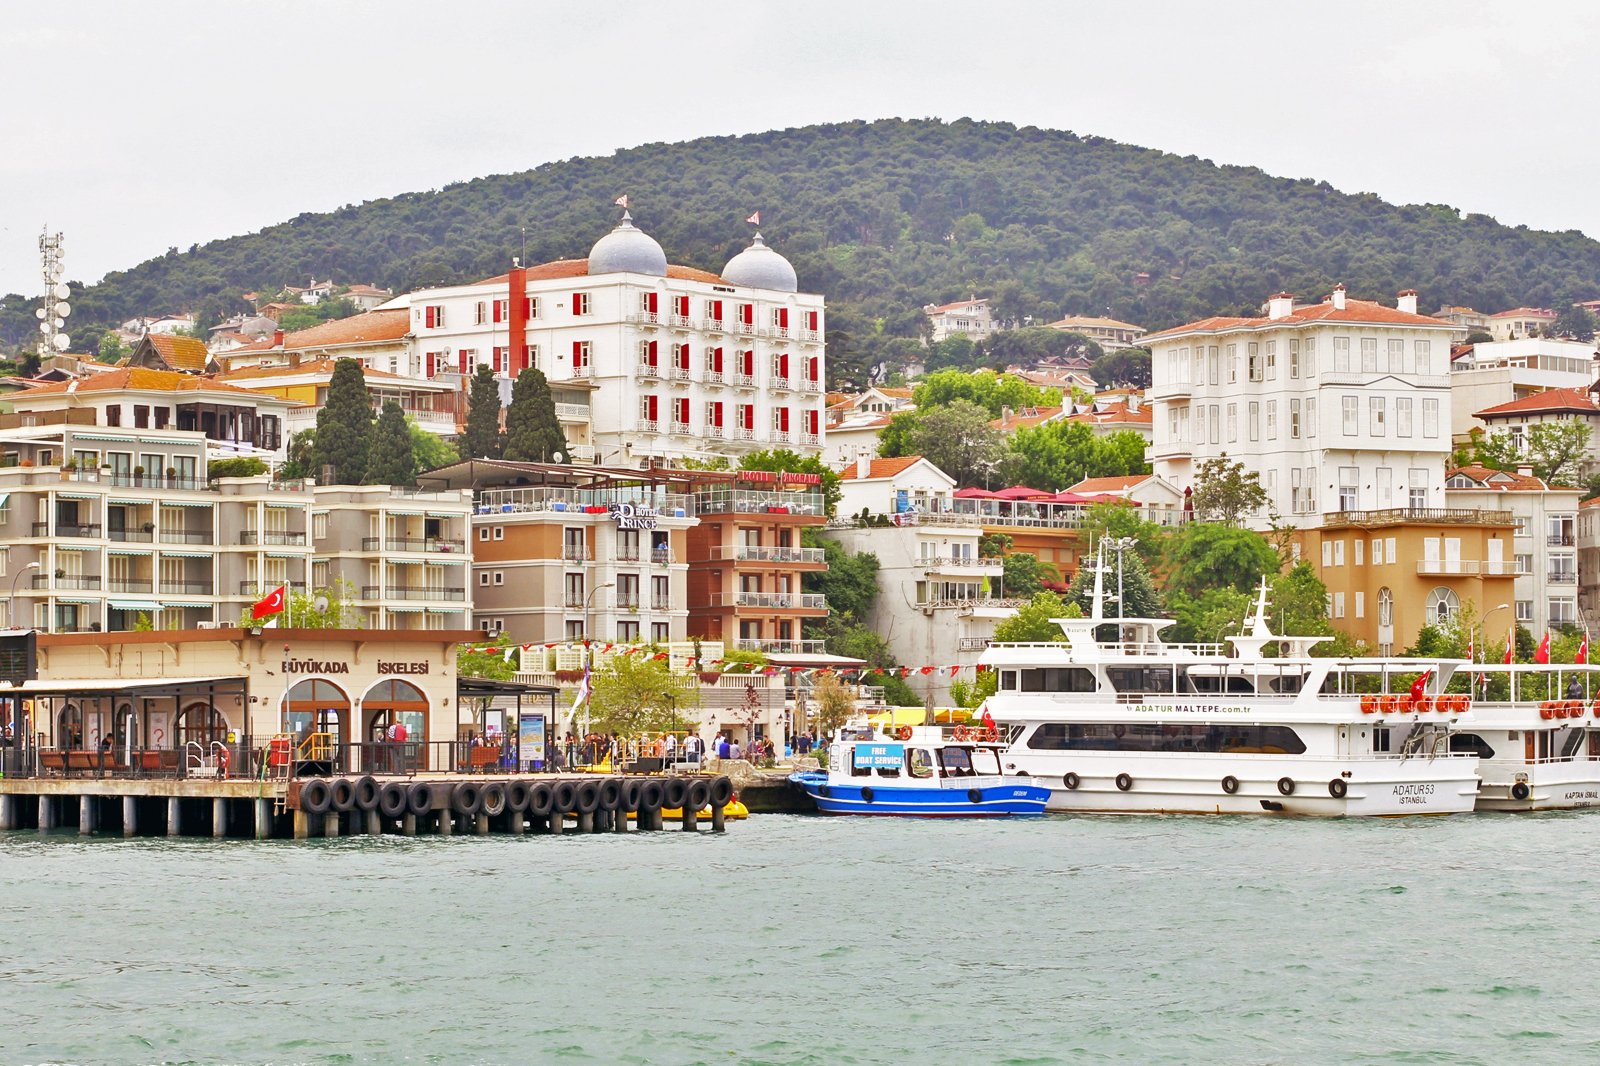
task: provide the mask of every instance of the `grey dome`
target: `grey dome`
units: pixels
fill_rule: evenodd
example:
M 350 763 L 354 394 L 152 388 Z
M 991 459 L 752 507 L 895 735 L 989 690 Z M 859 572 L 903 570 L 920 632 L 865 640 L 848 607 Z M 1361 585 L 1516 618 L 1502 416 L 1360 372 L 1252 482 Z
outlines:
M 723 278 L 732 284 L 785 292 L 797 292 L 797 278 L 794 268 L 785 257 L 765 245 L 762 235 L 757 232 L 751 245 L 730 260 L 722 272 Z
M 588 256 L 588 274 L 593 275 L 621 272 L 629 272 L 665 277 L 667 272 L 667 259 L 661 246 L 651 237 L 632 225 L 631 215 L 626 212 L 618 226 L 595 243 Z

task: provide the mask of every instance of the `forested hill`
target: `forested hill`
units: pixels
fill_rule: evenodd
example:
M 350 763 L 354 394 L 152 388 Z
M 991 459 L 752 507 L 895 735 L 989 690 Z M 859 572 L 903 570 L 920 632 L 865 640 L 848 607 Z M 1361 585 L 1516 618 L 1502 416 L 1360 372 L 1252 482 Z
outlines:
M 1579 234 L 1527 231 L 1440 205 L 1397 206 L 1307 180 L 1293 180 L 1066 132 L 971 121 L 886 120 L 836 124 L 637 148 L 299 217 L 264 231 L 176 252 L 112 275 L 74 297 L 75 345 L 89 346 L 93 327 L 139 314 L 191 308 L 212 322 L 238 306 L 238 293 L 328 276 L 404 289 L 466 280 L 501 272 L 525 244 L 528 262 L 580 256 L 615 222 L 614 197 L 628 193 L 637 222 L 660 241 L 672 261 L 716 270 L 750 238 L 744 216 L 759 209 L 767 241 L 793 260 L 803 288 L 829 298 L 832 362 L 843 378 L 866 358 L 903 351 L 917 335 L 922 305 L 987 293 L 1005 316 L 1046 321 L 1070 313 L 1105 314 L 1157 328 L 1204 315 L 1247 311 L 1281 288 L 1313 298 L 1343 280 L 1355 296 L 1390 299 L 1400 287 L 1418 287 L 1425 311 L 1448 301 L 1493 310 L 1595 296 L 1590 279 L 1600 278 L 1600 244 Z M 8 297 L 0 337 L 8 348 L 31 335 L 31 304 Z

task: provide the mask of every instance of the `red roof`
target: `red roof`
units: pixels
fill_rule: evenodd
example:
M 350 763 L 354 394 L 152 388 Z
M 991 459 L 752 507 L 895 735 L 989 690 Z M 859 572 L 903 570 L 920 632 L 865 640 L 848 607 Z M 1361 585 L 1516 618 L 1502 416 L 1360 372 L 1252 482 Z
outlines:
M 1445 473 L 1446 481 L 1455 476 L 1464 476 L 1476 483 L 1476 488 L 1499 491 L 1545 491 L 1549 486 L 1541 479 L 1528 475 L 1486 467 L 1480 464 L 1471 464 L 1466 466 L 1447 469 Z
M 1532 413 L 1568 412 L 1584 414 L 1600 414 L 1600 409 L 1583 388 L 1565 388 L 1545 390 L 1475 412 L 1475 417 L 1481 418 Z
M 1069 487 L 1066 491 L 1087 495 L 1111 493 L 1118 494 L 1126 492 L 1154 475 L 1144 474 L 1143 475 L 1115 476 L 1087 478 Z
M 409 311 L 402 309 L 372 311 L 342 319 L 332 320 L 307 329 L 286 334 L 282 344 L 286 350 L 371 343 L 402 339 L 410 332 Z
M 923 460 L 921 456 L 904 456 L 889 458 L 872 458 L 866 479 L 891 478 Z M 858 480 L 858 464 L 851 464 L 840 473 L 841 480 Z
M 150 333 L 144 337 L 171 369 L 198 372 L 205 370 L 208 354 L 204 343 L 197 338 Z
M 926 309 L 925 313 L 934 314 L 957 310 L 987 303 L 987 298 L 975 298 L 936 306 Z
M 1494 319 L 1517 317 L 1537 317 L 1554 319 L 1558 316 L 1554 310 L 1546 308 L 1519 307 L 1509 310 L 1491 314 L 1487 317 Z
M 1433 326 L 1450 329 L 1450 324 L 1430 317 L 1403 311 L 1374 302 L 1347 298 L 1343 309 L 1337 309 L 1330 298 L 1322 303 L 1297 308 L 1289 315 L 1275 319 L 1263 317 L 1246 318 L 1212 317 L 1147 335 L 1143 342 L 1192 333 L 1222 332 L 1244 328 L 1272 328 L 1327 322 Z
M 135 367 L 126 367 L 93 375 L 87 378 L 45 384 L 26 393 L 28 399 L 57 394 L 128 390 L 236 393 L 257 400 L 276 400 L 261 393 L 241 388 L 213 379 L 172 371 Z M 22 400 L 23 394 L 17 394 L 10 398 L 15 402 Z

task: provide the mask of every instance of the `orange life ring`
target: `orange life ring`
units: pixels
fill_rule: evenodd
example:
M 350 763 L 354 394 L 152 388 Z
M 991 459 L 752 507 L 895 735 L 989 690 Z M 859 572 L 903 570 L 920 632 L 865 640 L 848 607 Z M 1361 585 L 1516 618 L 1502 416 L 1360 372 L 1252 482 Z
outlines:
M 1396 712 L 1399 702 L 1398 697 L 1392 694 L 1386 694 L 1380 697 L 1380 707 L 1382 712 L 1387 714 Z
M 1424 695 L 1412 701 L 1412 711 L 1419 713 L 1426 713 L 1432 706 L 1432 698 L 1428 696 Z
M 1378 708 L 1378 696 L 1371 694 L 1363 694 L 1360 699 L 1360 704 L 1361 712 L 1365 714 L 1371 714 L 1376 712 Z
M 912 730 L 910 726 L 902 725 L 896 729 L 895 734 L 896 738 L 902 741 L 910 740 L 912 736 Z
M 999 739 L 998 729 L 994 727 L 988 727 L 983 732 L 982 739 L 988 742 L 997 742 Z
M 1597 698 L 1594 702 L 1592 706 L 1593 713 L 1596 718 L 1600 718 L 1600 698 Z
M 1554 707 L 1552 701 L 1542 701 L 1539 706 L 1541 719 L 1550 720 L 1555 716 Z
M 969 740 L 972 734 L 971 730 L 966 724 L 956 726 L 953 732 L 954 739 L 962 741 Z
M 1569 700 L 1567 703 L 1569 717 L 1577 718 L 1583 716 L 1583 705 L 1581 700 Z
M 220 777 L 225 778 L 228 776 L 231 760 L 231 754 L 228 748 L 223 747 L 218 749 L 217 760 L 218 768 Z

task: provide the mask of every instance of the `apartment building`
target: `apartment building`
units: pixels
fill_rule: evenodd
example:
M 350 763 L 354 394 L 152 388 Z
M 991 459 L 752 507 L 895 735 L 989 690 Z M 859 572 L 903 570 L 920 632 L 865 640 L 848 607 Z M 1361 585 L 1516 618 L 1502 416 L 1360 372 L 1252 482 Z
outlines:
M 287 364 L 238 369 L 219 376 L 216 381 L 296 403 L 285 415 L 284 430 L 290 435 L 314 428 L 326 403 L 336 361 L 332 358 L 302 361 L 294 354 Z M 421 428 L 443 436 L 454 436 L 458 431 L 458 389 L 452 384 L 440 381 L 406 377 L 365 365 L 361 366 L 369 400 L 375 415 L 390 401 L 397 402 L 408 419 Z
M 1147 331 L 1141 326 L 1105 317 L 1087 316 L 1069 316 L 1047 324 L 1048 328 L 1084 336 L 1096 341 L 1107 351 L 1113 351 L 1138 345 Z
M 730 647 L 784 656 L 821 654 L 822 642 L 803 638 L 804 620 L 825 617 L 830 612 L 825 596 L 801 590 L 804 574 L 827 570 L 823 549 L 802 545 L 803 530 L 825 526 L 827 518 L 818 474 L 740 471 L 698 474 L 691 487 L 694 513 L 700 521 L 688 531 L 688 598 L 690 635 L 724 642 Z
M 1225 455 L 1257 475 L 1269 504 L 1252 522 L 1263 529 L 1271 512 L 1302 526 L 1315 525 L 1323 511 L 1443 507 L 1443 469 L 1450 449 L 1451 403 L 1447 362 L 1455 327 L 1417 313 L 1415 290 L 1403 290 L 1395 307 L 1349 298 L 1341 285 L 1322 303 L 1297 306 L 1289 293 L 1271 296 L 1266 316 L 1257 318 L 1213 317 L 1146 336 L 1152 355 L 1153 438 L 1148 453 L 1156 474 L 1180 489 L 1189 489 L 1205 460 Z
M 1488 424 L 1477 413 L 1551 390 L 1587 390 L 1594 379 L 1594 345 L 1540 337 L 1472 345 L 1452 359 L 1450 381 L 1452 404 L 1452 436 L 1458 442 L 1466 440 L 1474 429 L 1489 430 Z
M 1600 496 L 1582 501 L 1579 505 L 1576 538 L 1579 616 L 1585 626 L 1592 628 L 1600 625 Z
M 1525 467 L 1514 473 L 1474 465 L 1446 471 L 1446 498 L 1451 508 L 1487 510 L 1497 509 L 1509 512 L 1514 524 L 1510 566 L 1515 578 L 1513 606 L 1516 621 L 1536 634 L 1579 622 L 1579 555 L 1578 538 L 1580 489 L 1551 487 Z M 1507 559 L 1492 556 L 1475 565 L 1505 570 Z M 1480 613 L 1496 607 L 1498 602 L 1479 604 Z M 1490 550 L 1496 552 L 1498 540 L 1489 543 Z
M 1502 432 L 1508 433 L 1520 452 L 1527 454 L 1532 427 L 1542 424 L 1558 424 L 1575 422 L 1589 429 L 1589 453 L 1579 476 L 1587 479 L 1600 469 L 1600 407 L 1587 387 L 1549 389 L 1477 411 L 1475 415 L 1491 433 Z
M 683 641 L 687 635 L 687 532 L 695 523 L 686 473 L 470 459 L 419 476 L 423 489 L 473 492 L 470 577 L 475 628 L 490 634 L 505 633 L 519 643 L 597 640 L 619 643 Z
M 924 305 L 923 312 L 930 322 L 930 341 L 937 343 L 953 335 L 962 334 L 979 340 L 1002 328 L 993 315 L 987 298 L 973 296 L 966 300 L 939 305 Z
M 669 263 L 660 245 L 625 217 L 592 247 L 587 257 L 522 267 L 478 283 L 412 293 L 408 299 L 420 375 L 459 382 L 487 364 L 503 379 L 503 396 L 520 370 L 535 366 L 549 378 L 564 428 L 570 424 L 560 405 L 582 406 L 593 426 L 581 445 L 568 430 L 575 459 L 643 468 L 685 458 L 702 460 L 773 448 L 820 455 L 823 435 L 824 298 L 799 291 L 793 267 L 759 236 L 717 273 Z
M 1555 322 L 1558 317 L 1558 312 L 1548 308 L 1520 307 L 1488 315 L 1487 329 L 1495 341 L 1506 341 L 1543 335 Z

